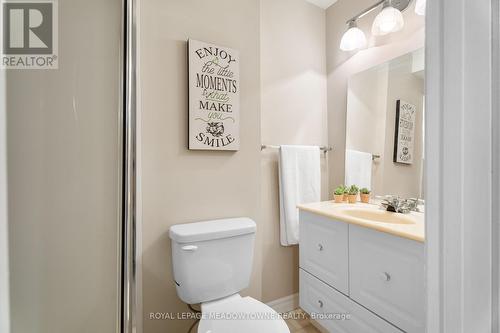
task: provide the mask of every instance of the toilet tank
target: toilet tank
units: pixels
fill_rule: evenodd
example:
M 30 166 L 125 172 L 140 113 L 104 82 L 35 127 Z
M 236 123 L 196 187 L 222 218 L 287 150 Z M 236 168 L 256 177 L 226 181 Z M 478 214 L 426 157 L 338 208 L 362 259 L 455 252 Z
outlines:
M 252 269 L 254 243 L 256 227 L 254 220 L 243 217 L 174 225 L 169 229 L 172 251 L 172 262 L 174 281 L 178 295 L 185 303 L 192 304 L 210 301 L 228 296 L 237 293 L 248 286 Z

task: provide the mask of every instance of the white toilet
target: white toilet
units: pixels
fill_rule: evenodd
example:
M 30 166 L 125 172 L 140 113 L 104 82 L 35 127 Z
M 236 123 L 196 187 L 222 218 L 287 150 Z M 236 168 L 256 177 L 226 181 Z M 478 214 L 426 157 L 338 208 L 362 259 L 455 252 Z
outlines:
M 254 242 L 256 227 L 255 222 L 248 218 L 233 218 L 177 225 L 171 226 L 169 233 L 172 243 L 173 270 L 177 293 L 181 300 L 189 304 L 201 303 L 202 316 L 198 328 L 198 333 L 289 333 L 289 329 L 283 319 L 270 307 L 250 297 L 241 297 L 238 293 L 243 289 L 248 287 L 252 268 Z

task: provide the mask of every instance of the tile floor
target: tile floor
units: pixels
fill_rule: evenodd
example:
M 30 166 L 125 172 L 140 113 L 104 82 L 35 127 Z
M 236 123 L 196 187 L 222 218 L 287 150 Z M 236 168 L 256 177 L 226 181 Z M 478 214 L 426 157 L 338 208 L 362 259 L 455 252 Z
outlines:
M 321 333 L 318 329 L 312 325 L 309 318 L 306 313 L 301 310 L 302 309 L 298 309 L 291 312 L 287 313 L 291 317 L 285 320 L 290 330 L 290 333 Z

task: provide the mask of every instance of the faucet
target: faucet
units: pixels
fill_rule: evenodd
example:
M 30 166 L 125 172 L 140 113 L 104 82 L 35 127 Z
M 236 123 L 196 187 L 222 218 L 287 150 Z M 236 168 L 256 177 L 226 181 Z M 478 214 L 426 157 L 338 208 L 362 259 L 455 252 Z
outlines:
M 382 198 L 381 207 L 387 210 L 387 211 L 406 214 L 410 213 L 412 211 L 417 212 L 421 212 L 418 208 L 418 204 L 423 204 L 422 200 L 416 198 L 412 198 L 404 199 L 398 196 L 394 195 L 387 195 Z

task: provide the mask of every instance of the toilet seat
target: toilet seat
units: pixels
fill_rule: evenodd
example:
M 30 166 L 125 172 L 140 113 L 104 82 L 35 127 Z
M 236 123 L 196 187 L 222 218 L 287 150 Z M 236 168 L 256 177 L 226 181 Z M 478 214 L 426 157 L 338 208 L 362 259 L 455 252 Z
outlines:
M 202 316 L 198 328 L 198 333 L 262 333 L 288 333 L 290 332 L 284 320 L 280 317 L 278 313 L 268 306 L 250 297 L 241 297 L 238 293 L 223 299 L 202 304 Z

